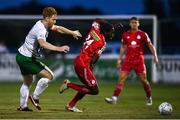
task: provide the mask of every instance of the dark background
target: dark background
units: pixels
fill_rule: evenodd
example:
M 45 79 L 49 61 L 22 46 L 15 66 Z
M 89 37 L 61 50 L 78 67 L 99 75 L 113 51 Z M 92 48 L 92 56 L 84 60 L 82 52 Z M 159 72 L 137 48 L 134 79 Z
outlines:
M 84 0 L 1 0 L 0 9 L 0 15 L 6 15 L 4 14 L 15 15 L 19 14 L 26 15 L 41 15 L 41 12 L 44 7 L 49 6 L 55 7 L 59 15 L 135 15 L 157 15 L 158 19 L 158 42 L 160 49 L 161 54 L 180 54 L 180 48 L 179 50 L 180 44 L 179 36 L 180 30 L 180 0 L 111 0 L 113 1 L 105 0 L 88 0 L 90 1 Z M 0 25 L 0 43 L 6 45 L 13 53 L 17 49 L 24 40 L 26 35 L 32 26 L 36 21 L 23 21 L 21 22 L 12 21 L 8 22 L 13 24 L 7 25 L 5 21 L 1 20 Z M 72 23 L 71 21 L 66 21 L 63 25 L 69 28 L 78 29 L 76 22 Z M 61 38 L 58 39 L 64 38 L 67 39 L 71 39 L 70 37 L 61 35 L 55 35 Z M 84 37 L 88 30 L 82 28 L 80 30 L 82 32 Z M 149 31 L 147 26 L 143 27 L 144 24 L 142 24 L 141 28 L 146 31 Z M 117 36 L 113 41 L 119 42 L 119 36 Z M 75 41 L 70 44 L 78 44 L 83 42 Z M 28 23 L 28 26 L 24 27 L 22 22 Z M 129 29 L 127 23 L 125 23 L 125 29 Z M 53 34 L 50 34 L 49 38 L 53 39 Z M 60 43 L 65 44 L 67 43 L 62 40 Z M 59 44 L 56 40 L 52 42 Z M 152 32 L 148 32 L 151 37 Z M 58 22 L 60 25 L 61 23 L 59 20 Z M 18 36 L 22 36 L 19 39 Z M 71 48 L 75 50 L 77 48 Z M 87 26 L 87 24 L 85 28 L 89 26 Z

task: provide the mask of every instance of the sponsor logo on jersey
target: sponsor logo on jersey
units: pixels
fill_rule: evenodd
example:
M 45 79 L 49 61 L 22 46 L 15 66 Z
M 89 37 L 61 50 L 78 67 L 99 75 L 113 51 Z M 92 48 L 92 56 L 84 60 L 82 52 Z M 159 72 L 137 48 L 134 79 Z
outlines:
M 98 40 L 96 41 L 100 40 L 100 39 L 96 32 L 94 31 L 93 31 L 90 33 L 94 40 Z
M 132 45 L 136 45 L 137 44 L 136 41 L 132 41 L 131 44 Z

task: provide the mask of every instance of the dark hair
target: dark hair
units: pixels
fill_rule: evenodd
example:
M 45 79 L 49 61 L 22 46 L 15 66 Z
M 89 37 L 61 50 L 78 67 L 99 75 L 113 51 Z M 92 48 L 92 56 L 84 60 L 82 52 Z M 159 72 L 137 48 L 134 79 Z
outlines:
M 130 20 L 130 21 L 133 20 L 139 21 L 139 18 L 135 17 L 131 17 Z
M 113 31 L 114 31 L 114 26 L 107 21 L 103 19 L 96 19 L 96 20 L 100 25 L 100 32 L 105 35 L 105 34 L 110 32 Z

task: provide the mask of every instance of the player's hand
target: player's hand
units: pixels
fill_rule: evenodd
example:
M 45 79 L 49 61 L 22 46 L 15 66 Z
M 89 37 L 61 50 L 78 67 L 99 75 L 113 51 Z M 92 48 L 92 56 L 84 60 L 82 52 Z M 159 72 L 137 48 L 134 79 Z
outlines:
M 155 64 L 159 64 L 159 61 L 157 57 L 154 57 L 154 62 Z
M 66 45 L 59 47 L 57 47 L 57 51 L 60 52 L 62 52 L 67 53 L 70 49 L 70 47 Z
M 121 60 L 118 60 L 117 63 L 117 68 L 121 68 Z
M 73 36 L 75 39 L 79 39 L 77 38 L 82 37 L 81 32 L 80 34 L 79 30 L 75 30 L 74 32 L 73 30 Z

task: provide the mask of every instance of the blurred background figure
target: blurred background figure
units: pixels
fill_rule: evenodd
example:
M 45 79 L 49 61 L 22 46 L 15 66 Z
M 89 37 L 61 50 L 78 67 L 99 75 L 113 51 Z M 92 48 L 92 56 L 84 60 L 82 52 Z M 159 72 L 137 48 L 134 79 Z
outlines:
M 4 2 L 1 2 L 0 7 L 0 14 L 21 14 L 32 15 L 36 14 L 37 15 L 41 14 L 40 10 L 46 6 L 52 6 L 58 10 L 56 11 L 62 15 L 130 15 L 134 14 L 139 15 L 148 15 L 150 14 L 157 15 L 158 19 L 158 30 L 159 34 L 158 38 L 160 42 L 161 45 L 159 49 L 163 54 L 178 54 L 180 53 L 180 49 L 177 47 L 180 45 L 180 41 L 174 39 L 179 37 L 178 34 L 180 31 L 180 23 L 178 22 L 180 18 L 180 1 L 178 0 L 116 0 L 112 2 L 108 0 L 97 0 L 99 1 L 93 0 L 88 1 L 80 0 L 60 0 L 62 1 L 56 0 L 15 0 L 17 1 L 11 0 L 1 0 Z M 17 39 L 17 41 L 15 42 L 6 40 L 5 41 L 8 47 L 12 47 L 11 48 L 19 46 L 20 42 L 16 42 L 21 40 L 23 39 L 21 38 L 22 39 Z M 0 26 L 1 28 L 5 26 L 3 24 L 1 21 Z M 4 38 L 5 33 L 4 35 L 0 35 L 0 39 L 2 37 Z M 18 36 L 18 34 L 14 35 L 14 36 Z M 2 29 L 0 32 L 2 33 Z M 4 33 L 7 31 L 3 31 Z M 15 39 L 17 38 L 13 38 L 11 39 Z M 13 32 L 12 35 L 13 36 Z
M 7 47 L 4 42 L 5 41 L 0 41 L 0 54 L 8 53 L 9 51 Z

